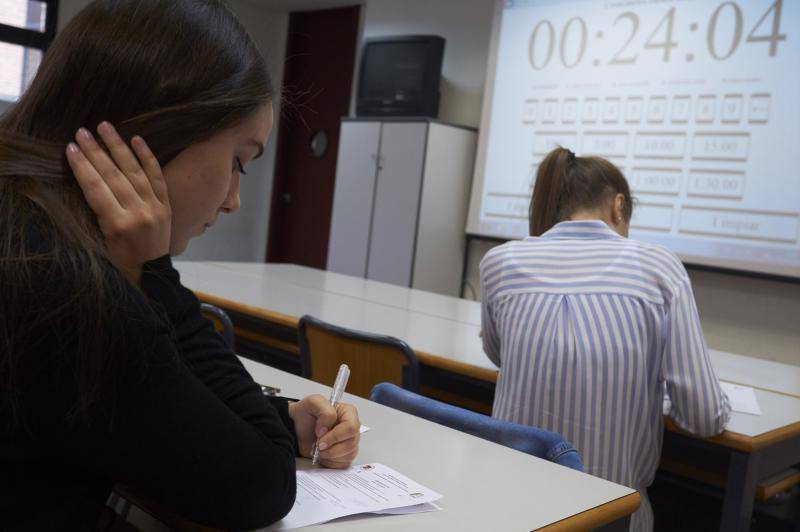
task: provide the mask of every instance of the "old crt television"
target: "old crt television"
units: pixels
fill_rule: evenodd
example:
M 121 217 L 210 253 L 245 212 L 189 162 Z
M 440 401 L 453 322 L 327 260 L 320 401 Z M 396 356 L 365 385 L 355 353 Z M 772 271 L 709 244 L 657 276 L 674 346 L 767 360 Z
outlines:
M 398 36 L 367 39 L 363 51 L 358 86 L 356 112 L 357 116 L 419 116 L 436 118 L 438 114 L 439 96 L 439 88 L 445 40 L 438 36 Z

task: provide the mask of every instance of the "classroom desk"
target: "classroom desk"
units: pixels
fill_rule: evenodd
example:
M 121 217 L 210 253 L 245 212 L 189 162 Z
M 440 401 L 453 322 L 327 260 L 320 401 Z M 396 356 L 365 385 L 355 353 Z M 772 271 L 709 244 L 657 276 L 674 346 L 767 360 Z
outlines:
M 405 341 L 413 348 L 422 364 L 493 383 L 497 380 L 497 369 L 483 352 L 480 340 L 480 305 L 475 302 L 294 265 L 277 264 L 208 262 L 176 262 L 175 266 L 180 271 L 184 284 L 199 294 L 203 300 L 256 317 L 275 324 L 295 328 L 300 315 L 309 314 L 344 327 L 397 337 Z
M 480 307 L 479 303 L 298 266 L 284 264 L 175 262 L 185 285 L 197 292 L 201 299 L 286 327 L 295 327 L 300 316 L 309 314 L 341 326 L 394 336 L 405 341 L 413 348 L 422 364 L 491 383 L 497 382 L 497 369 L 483 352 L 480 337 Z M 666 420 L 665 450 L 674 445 L 677 457 L 686 452 L 703 457 L 696 464 L 682 465 L 682 473 L 691 477 L 701 468 L 711 467 L 726 491 L 723 506 L 722 530 L 748 530 L 756 486 L 758 482 L 800 462 L 800 367 L 712 350 L 710 354 L 721 379 L 754 387 L 764 415 L 754 416 L 734 412 L 727 430 L 714 438 L 700 440 L 684 434 Z
M 443 511 L 401 516 L 385 516 L 348 518 L 308 528 L 308 530 L 428 530 L 440 532 L 470 530 L 527 530 L 568 531 L 604 527 L 609 530 L 627 531 L 630 516 L 640 505 L 640 496 L 635 490 L 552 463 L 404 413 L 346 393 L 343 401 L 356 405 L 361 421 L 371 429 L 362 435 L 357 463 L 379 462 L 444 495 L 438 503 Z M 330 396 L 330 388 L 300 377 L 243 358 L 242 362 L 257 382 L 279 387 L 286 396 L 301 397 L 314 393 Z

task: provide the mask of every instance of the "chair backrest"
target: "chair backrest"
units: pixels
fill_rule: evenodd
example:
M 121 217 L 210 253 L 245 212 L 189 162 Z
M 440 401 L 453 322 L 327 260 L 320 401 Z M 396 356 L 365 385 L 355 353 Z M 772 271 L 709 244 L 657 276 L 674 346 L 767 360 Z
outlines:
M 213 323 L 215 328 L 222 336 L 225 341 L 233 351 L 235 347 L 235 333 L 232 321 L 226 312 L 217 306 L 207 303 L 201 303 L 200 308 L 202 314 Z
M 320 383 L 331 386 L 335 379 L 339 366 L 344 363 L 351 367 L 351 374 L 346 391 L 366 398 L 375 384 L 382 382 L 391 382 L 414 391 L 419 390 L 419 370 L 416 355 L 406 343 L 394 337 L 379 335 L 356 331 L 336 326 L 307 315 L 300 318 L 298 336 L 303 376 Z
M 578 470 L 583 472 L 583 465 L 576 449 L 559 434 L 538 428 L 505 421 L 431 399 L 398 387 L 390 383 L 380 383 L 374 387 L 368 399 L 373 401 L 469 434 Z

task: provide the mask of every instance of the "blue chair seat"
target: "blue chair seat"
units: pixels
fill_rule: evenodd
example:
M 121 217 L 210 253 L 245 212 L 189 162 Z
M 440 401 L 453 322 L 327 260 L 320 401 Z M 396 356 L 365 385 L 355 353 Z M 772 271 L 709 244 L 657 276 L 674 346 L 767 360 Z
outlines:
M 559 434 L 534 427 L 501 420 L 428 398 L 389 383 L 380 383 L 372 389 L 369 399 L 376 402 L 434 422 L 517 450 L 583 472 L 583 465 L 576 448 Z

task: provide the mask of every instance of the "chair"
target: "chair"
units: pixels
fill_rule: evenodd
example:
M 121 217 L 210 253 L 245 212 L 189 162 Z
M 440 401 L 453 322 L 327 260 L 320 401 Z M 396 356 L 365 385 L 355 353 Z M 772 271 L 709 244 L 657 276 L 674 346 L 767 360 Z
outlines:
M 333 325 L 308 315 L 300 317 L 298 329 L 298 338 L 303 376 L 315 381 L 329 386 L 333 384 L 339 367 L 343 363 L 349 365 L 352 371 L 346 392 L 366 398 L 375 384 L 382 382 L 391 382 L 413 391 L 419 391 L 419 370 L 416 355 L 406 343 L 393 337 L 360 332 Z
M 212 322 L 215 328 L 222 336 L 225 341 L 233 351 L 235 345 L 235 338 L 234 327 L 232 321 L 226 312 L 217 306 L 207 303 L 201 303 L 200 308 L 201 314 Z
M 398 387 L 390 383 L 380 383 L 374 387 L 368 399 L 373 401 L 466 433 L 536 456 L 579 471 L 583 471 L 583 464 L 576 449 L 559 434 L 534 427 L 519 424 L 501 420 L 428 398 Z

